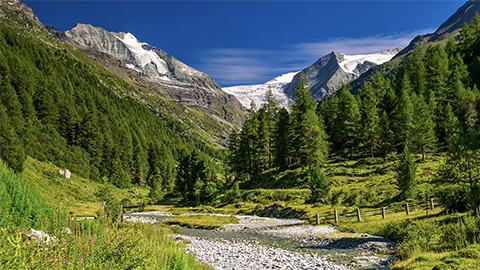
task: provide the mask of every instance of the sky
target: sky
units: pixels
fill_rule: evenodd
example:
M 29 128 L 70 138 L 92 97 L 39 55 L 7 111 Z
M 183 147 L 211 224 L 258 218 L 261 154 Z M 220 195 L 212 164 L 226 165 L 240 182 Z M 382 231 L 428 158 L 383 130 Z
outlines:
M 364 1 L 360 0 L 350 1 L 337 0 L 333 1 L 193 1 L 114 1 L 46 1 L 34 0 L 24 2 L 31 7 L 41 22 L 63 31 L 73 28 L 76 23 L 85 23 L 100 27 L 112 32 L 130 32 L 141 41 L 162 49 L 186 64 L 208 74 L 222 86 L 226 86 L 263 83 L 284 73 L 301 70 L 332 51 L 337 51 L 349 54 L 360 54 L 375 53 L 386 49 L 405 46 L 417 35 L 433 32 L 466 1 L 435 1 L 431 0 L 417 1 Z

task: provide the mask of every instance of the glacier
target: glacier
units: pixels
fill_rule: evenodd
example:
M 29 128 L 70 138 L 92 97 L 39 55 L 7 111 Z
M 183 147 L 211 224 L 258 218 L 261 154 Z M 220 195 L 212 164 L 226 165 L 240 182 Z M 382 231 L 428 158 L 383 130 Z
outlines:
M 287 95 L 284 91 L 285 87 L 292 81 L 294 76 L 299 72 L 290 72 L 279 76 L 263 84 L 249 85 L 243 85 L 227 87 L 223 87 L 222 90 L 227 93 L 235 96 L 245 108 L 250 108 L 251 102 L 253 101 L 258 109 L 265 103 L 265 96 L 268 90 L 270 89 L 275 98 L 281 107 L 289 108 L 293 101 Z

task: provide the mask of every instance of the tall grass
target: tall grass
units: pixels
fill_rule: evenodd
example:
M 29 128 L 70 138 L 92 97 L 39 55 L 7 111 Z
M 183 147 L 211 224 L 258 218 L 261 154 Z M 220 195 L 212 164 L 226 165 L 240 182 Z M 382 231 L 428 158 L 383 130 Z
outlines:
M 15 174 L 4 164 L 0 161 L 0 227 L 6 227 L 12 224 L 36 229 L 41 227 L 41 223 L 46 218 L 48 214 L 52 214 L 53 208 L 47 205 L 46 201 L 32 189 L 30 187 L 22 178 Z
M 122 223 L 113 223 L 107 219 L 94 220 L 74 221 L 64 210 L 48 205 L 44 199 L 34 190 L 30 188 L 26 181 L 19 175 L 15 174 L 0 162 L 0 269 L 208 269 L 207 267 L 196 262 L 194 256 L 184 253 L 181 249 L 169 235 L 165 228 L 148 224 Z M 42 230 L 58 240 L 48 243 L 38 242 L 27 236 L 30 228 Z

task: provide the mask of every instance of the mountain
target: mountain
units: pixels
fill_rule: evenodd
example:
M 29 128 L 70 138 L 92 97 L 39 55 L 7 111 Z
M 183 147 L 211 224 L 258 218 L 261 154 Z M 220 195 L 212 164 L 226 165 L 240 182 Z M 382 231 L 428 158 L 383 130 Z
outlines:
M 235 97 L 225 93 L 220 87 L 211 77 L 204 73 L 188 66 L 169 54 L 160 49 L 139 41 L 132 33 L 119 33 L 109 32 L 99 27 L 79 23 L 72 29 L 65 32 L 65 36 L 71 40 L 75 41 L 78 48 L 90 55 L 96 54 L 89 49 L 93 49 L 108 54 L 123 63 L 126 68 L 136 71 L 139 75 L 149 83 L 148 88 L 161 95 L 167 97 L 187 106 L 200 109 L 206 109 L 211 112 L 224 119 L 232 121 L 234 116 L 229 114 L 227 108 L 223 108 L 224 106 L 229 107 L 234 110 L 242 110 L 241 104 L 237 101 Z M 99 62 L 105 65 L 105 62 L 100 59 Z M 214 111 L 223 111 L 219 114 Z M 118 73 L 118 71 L 112 70 L 114 72 Z
M 263 84 L 251 85 L 242 85 L 238 86 L 226 87 L 222 88 L 225 92 L 236 96 L 238 100 L 242 103 L 242 105 L 248 108 L 250 107 L 252 100 L 259 107 L 263 106 L 265 95 L 269 89 L 279 103 L 281 107 L 289 108 L 293 100 L 284 93 L 286 88 L 293 78 L 298 72 L 291 72 L 279 76 Z
M 375 67 L 364 73 L 358 78 L 351 82 L 351 87 L 353 92 L 357 92 L 364 80 L 369 80 L 373 73 L 377 71 L 387 77 L 392 78 L 399 66 L 400 66 L 404 63 L 404 59 L 417 47 L 425 47 L 429 44 L 436 43 L 446 43 L 451 38 L 458 39 L 460 33 L 460 29 L 464 26 L 465 23 L 470 23 L 476 14 L 480 13 L 480 1 L 468 1 L 462 6 L 442 24 L 439 27 L 435 32 L 415 37 L 409 44 L 409 45 L 402 50 L 393 58 L 389 61 Z
M 459 30 L 463 27 L 465 23 L 469 24 L 474 16 L 480 12 L 480 2 L 470 0 L 463 5 L 438 28 L 435 32 L 415 37 L 410 43 L 410 44 L 401 51 L 399 53 L 396 57 L 400 57 L 407 54 L 412 51 L 415 47 L 428 45 L 428 43 L 439 42 L 455 37 L 459 34 Z
M 302 73 L 306 77 L 313 97 L 318 100 L 326 97 L 330 95 L 340 88 L 343 83 L 348 83 L 357 78 L 372 67 L 386 62 L 392 59 L 402 48 L 397 48 L 380 52 L 380 53 L 360 55 L 348 55 L 337 52 L 333 52 L 321 58 L 311 65 L 303 70 L 293 78 L 292 82 L 286 87 L 285 92 L 288 96 L 292 97 L 298 81 Z

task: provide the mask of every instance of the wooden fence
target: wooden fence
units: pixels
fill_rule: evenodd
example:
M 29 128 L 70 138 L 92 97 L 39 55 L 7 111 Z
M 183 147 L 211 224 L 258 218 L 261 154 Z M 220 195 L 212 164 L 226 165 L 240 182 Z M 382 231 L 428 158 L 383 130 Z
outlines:
M 145 205 L 143 201 L 140 204 L 136 205 L 130 205 L 127 203 L 126 205 L 120 204 L 120 210 L 121 216 L 120 214 L 120 219 L 123 223 L 123 216 L 125 212 L 125 209 L 143 209 Z M 98 219 L 98 216 L 94 215 L 74 215 L 74 213 L 72 212 L 70 212 L 70 217 L 76 221 L 87 219 Z M 104 202 L 104 209 L 106 206 L 106 202 Z
M 402 205 L 391 206 L 372 209 L 362 210 L 359 208 L 355 209 L 357 210 L 338 213 L 336 209 L 331 214 L 327 214 L 321 215 L 317 214 L 315 217 L 317 226 L 322 221 L 328 222 L 329 220 L 333 220 L 335 224 L 338 224 L 340 219 L 352 217 L 356 217 L 358 222 L 362 222 L 362 217 L 365 217 L 381 215 L 383 219 L 386 219 L 388 214 L 400 212 L 405 212 L 408 216 L 412 211 L 419 210 L 424 210 L 428 213 L 429 210 L 434 210 L 436 206 L 443 205 L 439 202 L 435 202 L 434 198 L 429 198 L 431 199 L 421 201 L 411 202 L 407 202 Z
M 123 221 L 123 216 L 125 212 L 124 210 L 127 209 L 142 209 L 146 206 L 145 205 L 142 199 L 142 202 L 140 204 L 136 205 L 129 205 L 127 202 L 127 205 L 120 204 L 120 208 L 121 212 L 120 219 L 122 223 Z

